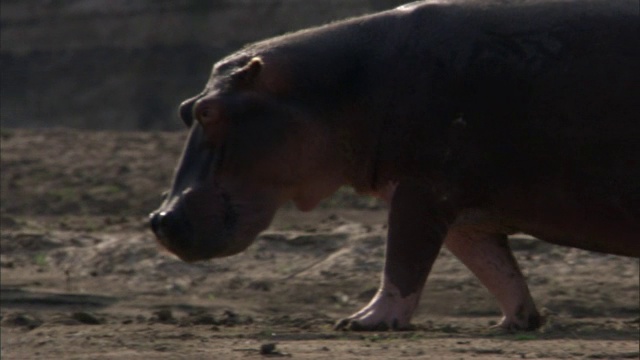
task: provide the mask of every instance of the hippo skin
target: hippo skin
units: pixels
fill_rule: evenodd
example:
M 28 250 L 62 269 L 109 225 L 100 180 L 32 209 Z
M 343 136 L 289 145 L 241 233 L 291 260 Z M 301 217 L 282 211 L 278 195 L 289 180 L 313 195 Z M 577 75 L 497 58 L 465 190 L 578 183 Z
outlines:
M 510 330 L 532 330 L 543 324 L 508 243 L 507 235 L 520 232 L 560 245 L 639 258 L 640 254 L 640 46 L 638 4 L 637 0 L 515 1 L 459 0 L 412 3 L 389 11 L 342 21 L 252 44 L 216 63 L 204 91 L 180 105 L 180 116 L 191 130 L 170 191 L 161 207 L 149 216 L 159 243 L 187 262 L 232 255 L 246 249 L 270 223 L 277 209 L 289 200 L 306 212 L 344 185 L 385 199 L 390 205 L 385 264 L 380 289 L 367 306 L 337 324 L 337 328 L 359 330 L 400 329 L 408 327 L 433 263 L 443 244 L 477 276 L 499 303 L 503 316 L 498 326 Z

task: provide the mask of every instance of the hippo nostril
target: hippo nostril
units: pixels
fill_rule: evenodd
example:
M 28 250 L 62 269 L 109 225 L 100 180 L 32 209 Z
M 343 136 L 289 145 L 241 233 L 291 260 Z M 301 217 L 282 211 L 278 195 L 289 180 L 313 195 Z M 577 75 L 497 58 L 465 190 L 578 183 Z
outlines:
M 174 218 L 177 216 L 171 212 L 163 211 L 152 214 L 150 221 L 151 228 L 156 235 L 161 237 L 174 236 L 176 232 L 177 224 Z
M 192 261 L 198 257 L 198 247 L 193 238 L 193 229 L 189 221 L 185 217 L 184 210 L 178 207 L 169 210 L 153 212 L 150 216 L 149 223 L 152 230 L 155 234 L 159 243 L 170 251 L 177 255 L 184 260 L 188 261 Z
M 157 235 L 161 234 L 160 233 L 161 218 L 163 213 L 153 212 L 155 213 L 150 214 L 150 225 L 153 232 Z
M 150 217 L 150 225 L 154 233 L 161 239 L 174 241 L 180 238 L 180 241 L 184 241 L 184 239 L 189 238 L 189 230 L 190 228 L 187 221 L 185 220 L 181 211 L 177 211 L 175 210 L 154 212 Z

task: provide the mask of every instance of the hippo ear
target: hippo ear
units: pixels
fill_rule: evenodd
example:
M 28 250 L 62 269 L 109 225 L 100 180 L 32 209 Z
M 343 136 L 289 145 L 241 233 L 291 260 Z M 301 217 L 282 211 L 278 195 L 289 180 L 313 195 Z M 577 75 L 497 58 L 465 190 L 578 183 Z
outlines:
M 234 83 L 241 86 L 247 86 L 252 85 L 257 77 L 261 71 L 263 66 L 263 61 L 258 57 L 254 57 L 244 66 L 236 71 L 231 75 Z

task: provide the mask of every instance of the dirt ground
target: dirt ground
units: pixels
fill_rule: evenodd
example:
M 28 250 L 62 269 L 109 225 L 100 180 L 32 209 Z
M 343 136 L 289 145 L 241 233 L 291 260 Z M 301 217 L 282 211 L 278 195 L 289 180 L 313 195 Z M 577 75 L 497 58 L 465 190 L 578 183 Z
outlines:
M 246 252 L 233 257 L 192 264 L 183 263 L 157 246 L 146 224 L 146 215 L 160 203 L 160 193 L 167 188 L 186 133 L 128 133 L 1 129 L 1 359 L 257 359 L 262 358 L 341 359 L 639 359 L 640 320 L 638 259 L 610 256 L 550 245 L 523 235 L 512 237 L 512 245 L 539 307 L 548 315 L 548 322 L 540 331 L 509 334 L 488 329 L 500 318 L 496 302 L 462 264 L 445 250 L 436 261 L 411 331 L 365 333 L 333 331 L 332 323 L 364 306 L 376 290 L 383 261 L 386 209 L 379 203 L 343 190 L 312 213 L 303 214 L 288 208 L 282 210 L 273 224 Z

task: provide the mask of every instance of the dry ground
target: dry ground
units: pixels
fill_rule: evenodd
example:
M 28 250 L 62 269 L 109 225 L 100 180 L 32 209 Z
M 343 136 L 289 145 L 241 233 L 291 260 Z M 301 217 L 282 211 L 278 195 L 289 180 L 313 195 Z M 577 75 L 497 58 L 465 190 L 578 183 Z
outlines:
M 386 210 L 378 202 L 342 191 L 313 213 L 303 214 L 284 208 L 274 223 L 248 251 L 233 257 L 188 265 L 158 248 L 146 226 L 146 214 L 160 203 L 160 192 L 167 188 L 185 133 L 120 133 L 59 130 L 2 130 L 1 136 L 1 355 L 2 359 L 250 359 L 287 356 L 296 359 L 633 359 L 639 358 L 639 260 L 553 246 L 525 236 L 512 238 L 512 245 L 539 306 L 548 314 L 548 323 L 542 330 L 528 333 L 504 334 L 487 329 L 500 318 L 496 303 L 472 275 L 451 255 L 443 250 L 428 281 L 413 331 L 359 333 L 334 331 L 331 324 L 365 304 L 376 290 L 383 259 Z

